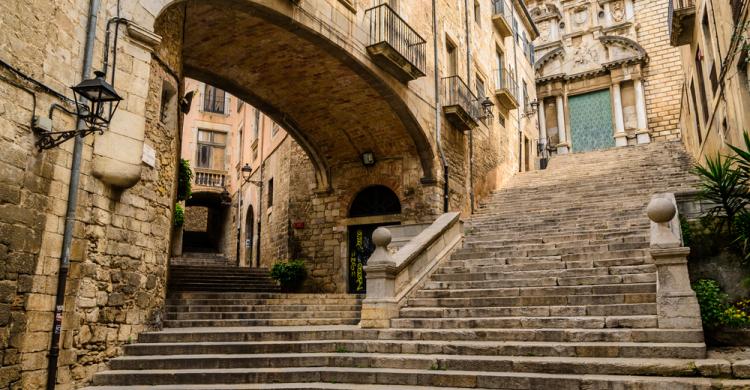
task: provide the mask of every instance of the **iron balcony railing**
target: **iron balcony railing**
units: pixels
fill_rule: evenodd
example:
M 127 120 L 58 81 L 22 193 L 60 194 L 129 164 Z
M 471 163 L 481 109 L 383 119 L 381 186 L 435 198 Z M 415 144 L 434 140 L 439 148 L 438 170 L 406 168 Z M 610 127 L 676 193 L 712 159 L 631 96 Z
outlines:
M 369 20 L 369 45 L 374 45 L 385 42 L 414 66 L 424 73 L 426 62 L 426 41 L 413 29 L 386 3 L 366 10 L 366 16 Z
M 506 69 L 499 69 L 495 71 L 495 87 L 496 91 L 503 90 L 508 90 L 514 99 L 518 100 L 518 84 L 514 78 L 512 72 Z
M 668 6 L 668 27 L 670 42 L 674 47 L 685 42 L 680 42 L 680 35 L 683 29 L 681 25 L 683 19 L 685 15 L 689 15 L 695 8 L 695 0 L 670 0 Z
M 460 106 L 470 117 L 476 121 L 480 120 L 481 112 L 480 101 L 462 79 L 458 76 L 451 76 L 442 79 L 442 96 L 443 106 Z
M 226 171 L 214 170 L 205 168 L 195 167 L 194 183 L 198 186 L 209 187 L 213 187 L 220 188 L 225 187 L 227 174 Z
M 505 18 L 509 23 L 512 19 L 511 11 L 510 4 L 507 3 L 507 0 L 492 0 L 492 8 L 493 16 L 501 16 Z

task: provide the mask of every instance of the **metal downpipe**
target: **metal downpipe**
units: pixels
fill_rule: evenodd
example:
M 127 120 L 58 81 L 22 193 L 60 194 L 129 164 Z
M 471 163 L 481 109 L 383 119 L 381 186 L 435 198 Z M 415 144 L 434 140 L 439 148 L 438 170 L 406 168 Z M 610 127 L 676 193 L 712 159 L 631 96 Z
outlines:
M 448 212 L 449 208 L 449 168 L 442 145 L 441 134 L 441 116 L 440 112 L 441 108 L 440 93 L 439 60 L 438 49 L 437 6 L 437 0 L 432 0 L 433 34 L 434 64 L 435 107 L 436 135 L 436 139 L 437 147 L 443 169 L 443 178 L 444 182 L 443 189 L 443 212 Z
M 57 366 L 60 349 L 60 344 L 67 277 L 70 265 L 70 257 L 77 204 L 83 146 L 84 142 L 80 134 L 75 137 L 71 168 L 62 248 L 55 305 L 55 310 L 48 364 L 47 389 L 54 390 L 56 384 Z M 84 50 L 84 55 L 81 76 L 82 80 L 86 79 L 91 71 L 96 34 L 96 29 L 99 9 L 101 4 L 100 0 L 91 0 L 89 11 Z M 86 129 L 86 124 L 79 119 L 76 125 L 76 130 Z

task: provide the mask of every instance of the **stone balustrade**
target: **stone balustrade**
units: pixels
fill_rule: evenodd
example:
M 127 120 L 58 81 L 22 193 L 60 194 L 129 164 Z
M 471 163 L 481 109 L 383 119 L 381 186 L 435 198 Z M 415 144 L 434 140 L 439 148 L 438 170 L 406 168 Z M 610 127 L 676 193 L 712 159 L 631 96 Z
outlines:
M 461 244 L 463 237 L 463 223 L 458 212 L 444 214 L 428 227 L 392 255 L 387 248 L 392 238 L 390 231 L 383 227 L 376 229 L 372 238 L 376 248 L 365 266 L 367 295 L 363 302 L 360 326 L 364 328 L 386 328 L 390 326 L 390 320 L 398 316 L 399 309 L 406 301 L 407 296 L 425 281 L 441 261 L 449 256 Z
M 658 327 L 664 329 L 698 329 L 702 327 L 699 305 L 695 293 L 691 288 L 687 265 L 687 257 L 691 249 L 683 246 L 680 224 L 674 194 L 668 193 L 654 195 L 646 210 L 651 222 L 650 245 L 650 254 L 657 269 L 657 295 Z

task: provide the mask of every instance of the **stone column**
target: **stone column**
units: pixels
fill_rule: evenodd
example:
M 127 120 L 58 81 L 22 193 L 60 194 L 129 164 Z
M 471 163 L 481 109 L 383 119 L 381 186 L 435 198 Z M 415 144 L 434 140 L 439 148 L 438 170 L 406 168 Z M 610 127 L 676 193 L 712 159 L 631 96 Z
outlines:
M 675 198 L 673 194 L 656 194 L 652 199 L 647 208 L 647 213 L 651 221 L 650 252 L 657 269 L 657 301 L 658 327 L 662 329 L 702 329 L 699 305 L 695 294 L 691 288 L 687 265 L 687 259 L 690 249 L 682 246 L 679 221 L 677 215 Z
M 398 316 L 398 304 L 395 298 L 395 281 L 398 271 L 398 267 L 387 248 L 392 239 L 391 233 L 388 229 L 381 227 L 373 232 L 372 239 L 377 248 L 368 260 L 365 270 L 367 275 L 366 280 L 366 296 L 362 306 L 360 326 L 364 328 L 388 328 L 390 324 L 390 319 Z
M 560 95 L 556 97 L 557 115 L 557 119 L 559 138 L 559 143 L 557 147 L 557 154 L 567 154 L 569 151 L 569 145 L 567 141 L 565 122 L 565 117 L 563 97 L 564 96 Z
M 642 81 L 640 78 L 634 79 L 634 85 L 636 101 L 637 130 L 636 132 L 638 144 L 645 144 L 650 143 L 650 138 L 647 119 L 645 98 L 645 94 Z
M 623 110 L 622 103 L 621 91 L 621 87 L 619 82 L 615 82 L 612 86 L 613 101 L 615 118 L 615 133 L 614 135 L 616 143 L 616 146 L 620 147 L 627 146 L 627 137 L 625 131 Z
M 608 2 L 604 4 L 605 22 L 605 26 L 611 26 L 612 24 L 612 16 L 611 14 L 610 3 Z
M 544 100 L 542 97 L 539 101 L 538 117 L 539 123 L 539 132 L 540 142 L 546 146 L 548 134 L 547 135 L 546 121 L 546 117 Z

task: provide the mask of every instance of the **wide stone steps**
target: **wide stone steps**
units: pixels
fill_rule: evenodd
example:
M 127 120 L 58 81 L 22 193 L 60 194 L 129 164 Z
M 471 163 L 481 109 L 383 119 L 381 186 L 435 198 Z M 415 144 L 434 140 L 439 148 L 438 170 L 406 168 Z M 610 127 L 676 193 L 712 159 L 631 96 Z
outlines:
M 657 315 L 656 303 L 639 303 L 637 304 L 615 304 L 593 305 L 533 306 L 504 306 L 457 308 L 429 307 L 411 308 L 405 308 L 400 311 L 400 318 L 458 318 L 499 317 L 545 317 L 568 316 L 615 316 L 638 315 Z
M 223 305 L 219 306 L 209 305 L 170 305 L 166 306 L 167 312 L 174 313 L 217 312 L 293 312 L 298 311 L 302 312 L 323 311 L 357 311 L 362 307 L 359 305 L 311 305 L 293 304 L 289 305 L 285 304 L 270 305 L 266 304 L 258 305 Z
M 650 283 L 656 282 L 656 274 L 652 273 L 645 273 L 641 274 L 616 275 L 594 276 L 568 277 L 544 277 L 520 279 L 498 279 L 466 281 L 430 281 L 422 288 L 427 290 L 434 289 L 485 289 L 498 288 L 521 287 L 565 286 L 587 286 L 621 284 Z
M 170 265 L 168 285 L 168 290 L 172 293 L 184 291 L 209 292 L 213 291 L 220 292 L 230 292 L 234 291 L 241 292 L 273 292 L 281 290 L 276 282 L 270 279 L 268 270 L 263 268 L 251 268 L 210 265 Z
M 363 384 L 394 385 L 408 385 L 435 388 L 536 389 L 557 389 L 561 390 L 576 389 L 598 390 L 613 389 L 652 389 L 691 390 L 719 388 L 726 389 L 728 385 L 741 390 L 749 381 L 723 381 L 705 378 L 660 377 L 648 376 L 557 374 L 514 372 L 470 371 L 410 369 L 342 367 L 295 367 L 290 368 L 189 369 L 183 370 L 133 370 L 111 371 L 96 374 L 94 381 L 94 385 L 113 385 L 125 383 L 132 385 L 148 385 L 154 383 L 179 385 L 186 384 L 213 384 L 217 383 L 221 385 L 255 383 L 344 383 L 350 386 Z
M 184 343 L 263 342 L 316 341 L 349 340 L 385 340 L 415 342 L 420 341 L 437 341 L 441 342 L 468 341 L 481 342 L 492 341 L 549 342 L 620 342 L 643 343 L 699 343 L 703 341 L 703 334 L 701 330 L 687 329 L 522 329 L 500 329 L 476 328 L 469 332 L 459 329 L 407 329 L 399 328 L 379 329 L 361 329 L 355 326 L 316 326 L 273 328 L 217 328 L 185 329 L 175 328 L 157 332 L 147 332 L 139 335 L 139 343 L 124 346 L 128 354 L 135 353 L 147 355 L 161 353 L 153 351 L 164 351 L 163 345 L 173 343 Z
M 167 327 L 180 327 L 184 328 L 197 327 L 225 327 L 272 326 L 304 326 L 335 325 L 347 324 L 352 325 L 359 323 L 359 312 L 355 318 L 307 318 L 306 316 L 294 314 L 289 316 L 297 318 L 259 319 L 215 319 L 217 318 L 198 320 L 165 320 L 163 324 Z
M 666 358 L 651 358 L 646 368 L 639 358 L 575 357 L 497 356 L 458 355 L 454 354 L 401 354 L 341 352 L 325 353 L 316 352 L 275 354 L 270 353 L 182 355 L 173 355 L 131 356 L 114 359 L 111 364 L 112 368 L 118 370 L 175 370 L 195 368 L 214 369 L 300 367 L 337 367 L 382 368 L 467 371 L 482 367 L 483 371 L 494 372 L 542 372 L 554 374 L 625 375 L 646 375 L 685 376 L 694 374 L 695 368 L 694 361 L 690 359 Z
M 563 342 L 469 341 L 416 341 L 394 340 L 319 340 L 315 341 L 252 342 L 176 343 L 144 344 L 128 350 L 128 355 L 122 358 L 129 361 L 138 361 L 141 356 L 162 356 L 166 358 L 170 356 L 220 354 L 293 354 L 316 353 L 342 353 L 423 354 L 439 354 L 465 356 L 494 356 L 509 357 L 513 356 L 598 357 L 684 358 L 689 359 L 705 356 L 705 346 L 701 343 L 644 343 L 622 342 Z M 287 361 L 277 366 L 294 366 L 293 362 Z M 133 367 L 113 366 L 116 369 L 129 369 Z
M 569 316 L 547 317 L 535 317 L 521 316 L 517 317 L 435 318 L 398 318 L 391 321 L 392 326 L 402 328 L 462 329 L 481 328 L 523 328 L 527 329 L 542 328 L 553 328 L 557 329 L 578 328 L 594 329 L 605 328 L 657 328 L 657 315 L 628 316 L 587 316 L 573 317 Z

